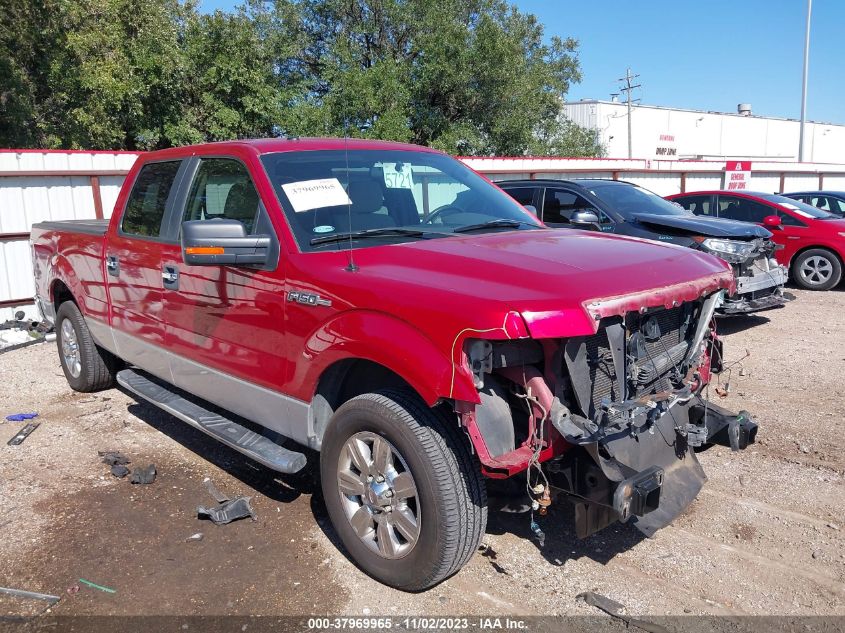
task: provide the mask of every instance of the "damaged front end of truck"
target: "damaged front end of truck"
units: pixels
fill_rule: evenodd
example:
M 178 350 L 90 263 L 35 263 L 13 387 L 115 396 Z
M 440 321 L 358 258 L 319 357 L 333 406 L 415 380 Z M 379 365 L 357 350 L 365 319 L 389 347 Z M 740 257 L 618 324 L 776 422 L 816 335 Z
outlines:
M 543 514 L 555 494 L 568 496 L 575 504 L 576 533 L 583 538 L 617 521 L 630 522 L 648 536 L 668 524 L 694 500 L 706 478 L 693 449 L 718 441 L 739 450 L 754 442 L 757 425 L 746 411 L 735 415 L 707 401 L 702 394 L 712 374 L 721 371 L 721 344 L 715 333 L 713 316 L 723 300 L 723 292 L 710 287 L 673 299 L 671 290 L 664 292 L 657 303 L 652 296 L 611 298 L 583 306 L 595 323 L 594 333 L 560 338 L 525 338 L 505 340 L 465 339 L 463 352 L 482 403 L 458 408 L 487 477 L 527 476 L 533 508 Z
M 793 294 L 783 291 L 788 278 L 787 269 L 775 260 L 775 250 L 783 247 L 776 244 L 770 239 L 760 238 L 744 241 L 703 237 L 694 238 L 699 249 L 717 256 L 729 263 L 734 273 L 736 286 L 735 291 L 727 295 L 718 310 L 718 314 L 727 315 L 746 314 L 783 306 L 795 298 Z

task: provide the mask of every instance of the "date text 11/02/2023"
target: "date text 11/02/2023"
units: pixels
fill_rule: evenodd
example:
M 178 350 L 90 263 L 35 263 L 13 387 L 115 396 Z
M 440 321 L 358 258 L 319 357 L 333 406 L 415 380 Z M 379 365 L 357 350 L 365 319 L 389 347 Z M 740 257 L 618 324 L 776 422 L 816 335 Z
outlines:
M 309 618 L 307 622 L 307 628 L 314 631 L 329 630 L 388 630 L 395 627 L 410 631 L 428 630 L 432 631 L 473 630 L 485 631 L 492 630 L 524 630 L 528 628 L 528 624 L 524 619 L 505 617 L 487 617 L 483 616 L 469 617 L 427 617 L 423 616 L 398 618 L 384 617 L 346 617 L 324 618 Z

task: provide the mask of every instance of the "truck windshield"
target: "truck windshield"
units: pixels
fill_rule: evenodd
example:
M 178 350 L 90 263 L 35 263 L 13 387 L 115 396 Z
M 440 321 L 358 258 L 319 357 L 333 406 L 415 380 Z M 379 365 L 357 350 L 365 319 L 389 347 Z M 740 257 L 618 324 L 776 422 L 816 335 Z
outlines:
M 312 251 L 335 247 L 347 248 L 349 244 L 332 236 L 350 237 L 353 248 L 459 234 L 544 228 L 535 217 L 512 199 L 459 161 L 443 154 L 405 150 L 319 150 L 299 152 L 282 152 L 266 154 L 261 159 L 301 250 Z
M 619 213 L 626 215 L 639 213 L 668 216 L 687 216 L 691 214 L 683 208 L 646 189 L 635 185 L 617 183 L 615 184 L 598 185 L 591 188 L 591 192 Z

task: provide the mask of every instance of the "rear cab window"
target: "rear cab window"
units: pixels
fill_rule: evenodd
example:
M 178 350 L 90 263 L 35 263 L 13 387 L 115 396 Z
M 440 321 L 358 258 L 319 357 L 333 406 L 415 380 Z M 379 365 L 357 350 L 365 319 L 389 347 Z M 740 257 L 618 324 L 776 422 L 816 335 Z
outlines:
M 120 226 L 120 233 L 129 236 L 136 236 L 148 238 L 160 238 L 163 221 L 168 201 L 174 190 L 173 186 L 182 160 L 148 163 L 140 169 L 126 204 Z

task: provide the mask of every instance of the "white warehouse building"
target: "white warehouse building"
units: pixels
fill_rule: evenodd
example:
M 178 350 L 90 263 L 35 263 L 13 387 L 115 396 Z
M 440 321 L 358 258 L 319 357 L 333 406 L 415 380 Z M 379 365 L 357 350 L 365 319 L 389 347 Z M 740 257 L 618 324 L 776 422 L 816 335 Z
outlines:
M 752 115 L 750 104 L 739 104 L 737 113 L 721 113 L 632 104 L 632 157 L 644 159 L 686 159 L 709 160 L 740 158 L 773 161 L 796 161 L 798 155 L 800 122 L 796 120 Z M 580 101 L 565 103 L 564 114 L 579 125 L 596 131 L 610 158 L 628 157 L 628 107 L 624 102 L 585 99 Z M 817 163 L 845 163 L 845 125 L 807 122 L 805 138 L 805 161 Z

